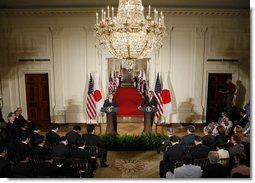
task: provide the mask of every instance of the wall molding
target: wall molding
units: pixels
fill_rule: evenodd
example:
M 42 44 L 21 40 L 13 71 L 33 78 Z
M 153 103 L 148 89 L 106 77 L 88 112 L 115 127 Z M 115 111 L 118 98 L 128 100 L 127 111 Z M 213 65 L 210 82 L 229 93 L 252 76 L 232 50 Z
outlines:
M 59 15 L 64 16 L 73 16 L 86 15 L 95 16 L 95 12 L 100 12 L 101 8 L 62 8 L 30 9 L 12 9 L 0 8 L 0 16 L 55 16 Z M 184 8 L 160 8 L 164 13 L 165 16 L 216 16 L 239 17 L 249 17 L 250 15 L 250 10 L 248 9 L 216 9 L 198 9 L 194 8 L 190 9 Z M 147 14 L 146 10 L 144 13 Z

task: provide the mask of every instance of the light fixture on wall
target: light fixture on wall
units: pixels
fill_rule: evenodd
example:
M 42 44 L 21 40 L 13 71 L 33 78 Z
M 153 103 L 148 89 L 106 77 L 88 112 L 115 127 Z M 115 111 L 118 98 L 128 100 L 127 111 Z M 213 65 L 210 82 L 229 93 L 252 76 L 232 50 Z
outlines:
M 162 39 L 165 34 L 166 30 L 163 13 L 158 14 L 160 13 L 154 8 L 153 18 L 151 15 L 151 9 L 150 4 L 148 8 L 148 13 L 145 19 L 144 14 L 144 8 L 141 0 L 119 0 L 119 4 L 118 9 L 117 16 L 115 16 L 113 6 L 110 10 L 110 6 L 107 6 L 107 10 L 102 9 L 101 14 L 101 21 L 99 21 L 99 15 L 100 14 L 96 13 L 96 18 L 95 31 L 99 41 L 99 44 L 107 48 L 112 55 L 116 58 L 129 60 L 134 63 L 135 59 L 140 59 L 145 57 L 154 49 L 159 49 L 162 45 Z

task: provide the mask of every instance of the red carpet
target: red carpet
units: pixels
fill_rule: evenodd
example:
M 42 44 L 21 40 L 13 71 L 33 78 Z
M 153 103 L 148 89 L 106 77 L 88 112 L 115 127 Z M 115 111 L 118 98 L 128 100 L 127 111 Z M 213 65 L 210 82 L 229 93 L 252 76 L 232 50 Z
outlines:
M 142 101 L 142 97 L 140 93 L 138 92 L 137 88 L 133 87 L 119 87 L 116 92 L 114 97 L 117 102 L 119 108 L 119 112 L 117 112 L 117 115 L 120 116 L 125 116 L 140 115 L 144 115 L 138 109 Z

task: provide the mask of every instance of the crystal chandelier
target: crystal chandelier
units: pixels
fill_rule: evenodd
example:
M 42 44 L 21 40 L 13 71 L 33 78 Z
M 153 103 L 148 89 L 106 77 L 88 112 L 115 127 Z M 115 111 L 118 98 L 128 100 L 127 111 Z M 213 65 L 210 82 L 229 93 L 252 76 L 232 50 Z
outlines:
M 116 58 L 130 60 L 130 62 L 134 62 L 135 59 L 141 59 L 147 56 L 153 49 L 157 49 L 161 47 L 162 43 L 162 39 L 165 34 L 166 30 L 163 13 L 158 14 L 160 13 L 154 8 L 153 18 L 151 15 L 151 8 L 149 4 L 148 10 L 148 14 L 145 19 L 143 11 L 144 11 L 141 0 L 119 0 L 119 4 L 118 9 L 117 16 L 114 15 L 114 8 L 112 7 L 110 13 L 110 8 L 111 7 L 107 6 L 107 15 L 105 10 L 102 9 L 101 14 L 101 21 L 99 21 L 99 15 L 100 14 L 96 13 L 96 18 L 95 31 L 99 41 L 100 45 L 107 48 L 110 53 Z
M 122 60 L 121 64 L 122 68 L 124 68 L 128 70 L 130 70 L 134 69 L 135 65 L 135 61 L 132 59 L 124 59 L 126 60 Z

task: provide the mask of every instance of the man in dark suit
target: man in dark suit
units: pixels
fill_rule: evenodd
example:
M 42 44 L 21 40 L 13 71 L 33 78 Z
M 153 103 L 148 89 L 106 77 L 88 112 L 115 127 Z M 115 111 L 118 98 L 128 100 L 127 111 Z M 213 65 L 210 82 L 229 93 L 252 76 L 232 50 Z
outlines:
M 43 136 L 38 133 L 40 133 L 40 129 L 39 126 L 36 125 L 34 128 L 33 132 L 31 134 L 30 138 L 30 142 L 32 146 L 37 146 L 37 145 L 36 141 L 40 138 L 42 137 L 45 138 Z
M 52 127 L 52 130 L 46 133 L 46 141 L 47 141 L 51 144 L 58 144 L 60 141 L 60 137 L 57 133 L 60 127 L 58 124 L 54 124 Z
M 227 178 L 228 174 L 228 172 L 227 168 L 223 165 L 219 163 L 220 160 L 217 151 L 210 151 L 208 155 L 209 162 L 210 164 L 204 168 L 202 174 L 202 178 Z
M 88 162 L 89 167 L 91 168 L 92 166 L 92 162 L 90 153 L 86 150 L 85 149 L 85 144 L 83 139 L 79 139 L 77 142 L 77 144 L 78 148 L 76 149 L 71 150 L 71 158 L 86 159 Z
M 166 174 L 166 172 L 170 171 L 173 173 L 174 168 L 177 161 L 181 161 L 183 153 L 185 152 L 185 148 L 183 145 L 179 144 L 179 139 L 177 136 L 173 135 L 170 140 L 171 140 L 172 147 L 168 148 L 164 153 L 162 162 L 161 160 L 160 163 L 160 178 L 165 178 Z
M 69 145 L 75 145 L 76 147 L 78 139 L 82 138 L 81 137 L 80 133 L 81 129 L 82 128 L 78 125 L 76 125 L 72 128 L 74 129 L 66 134 L 66 135 L 68 142 Z
M 16 143 L 16 145 L 15 149 L 16 153 L 18 156 L 19 157 L 25 157 L 23 156 L 29 157 L 31 154 L 31 149 L 29 143 L 30 140 L 28 136 L 27 135 L 23 135 L 20 139 L 20 141 Z
M 0 178 L 10 178 L 12 175 L 11 165 L 7 158 L 7 148 L 1 145 L 0 146 Z
M 32 149 L 32 155 L 34 156 L 38 156 L 42 157 L 42 158 L 53 154 L 52 150 L 44 146 L 45 142 L 44 137 L 42 136 L 40 136 L 36 141 L 37 146 L 34 146 Z
M 190 153 L 192 156 L 193 160 L 196 159 L 203 158 L 207 158 L 208 154 L 210 150 L 210 148 L 209 147 L 202 144 L 202 138 L 199 136 L 195 136 L 195 139 L 194 140 L 195 146 L 191 148 Z
M 204 127 L 203 131 L 205 135 L 205 136 L 202 137 L 202 143 L 207 146 L 210 147 L 211 151 L 212 149 L 213 151 L 216 140 L 216 136 L 212 135 L 213 129 L 209 126 L 205 126 L 207 127 Z
M 122 81 L 122 76 L 120 75 L 118 76 L 119 82 L 119 87 L 121 87 Z
M 110 165 L 106 164 L 107 158 L 107 150 L 103 148 L 102 147 L 102 143 L 97 135 L 94 134 L 94 125 L 88 125 L 87 128 L 87 134 L 83 134 L 82 137 L 85 142 L 87 146 L 97 146 L 98 148 L 98 157 L 101 157 L 101 167 L 107 167 Z
M 20 133 L 19 128 L 14 122 L 15 118 L 15 116 L 13 112 L 10 112 L 7 117 L 8 121 L 7 126 L 6 124 L 6 129 L 9 137 L 11 141 L 15 141 L 19 136 Z
M 186 145 L 194 145 L 195 133 L 194 135 L 195 130 L 195 126 L 193 125 L 189 125 L 187 128 L 187 135 L 183 136 L 181 140 L 181 144 Z
M 242 109 L 241 108 L 239 113 L 241 118 L 240 119 L 237 124 L 241 126 L 243 129 L 245 126 L 248 122 L 248 115 L 247 115 L 245 110 Z
M 19 121 L 23 121 L 23 123 L 27 123 L 27 120 L 23 117 L 22 112 L 23 114 L 23 109 L 20 107 L 19 107 L 15 110 L 17 110 L 19 114 L 18 117 Z
M 118 107 L 116 100 L 113 98 L 113 94 L 109 94 L 108 99 L 105 100 L 103 106 L 104 108 L 109 107 Z M 116 112 L 114 112 L 110 114 L 106 114 L 108 115 L 112 115 L 113 125 L 115 134 L 116 132 L 117 134 L 117 117 Z
M 68 158 L 70 157 L 70 150 L 68 146 L 67 147 L 68 143 L 66 136 L 62 136 L 59 144 L 55 145 L 53 148 L 53 155 L 57 157 L 61 157 Z
M 26 123 L 26 120 L 22 117 L 24 116 L 20 117 L 20 114 L 18 110 L 16 110 L 14 111 L 15 117 L 14 123 L 15 123 L 20 129 L 22 125 L 23 127 Z
M 154 92 L 153 91 L 149 91 L 148 94 L 144 99 L 139 107 L 139 109 L 142 107 L 146 107 L 150 106 L 148 107 L 153 107 L 157 108 L 157 99 L 154 95 Z M 151 115 L 151 127 L 152 127 L 155 114 L 153 112 Z M 145 121 L 144 124 L 145 126 Z

